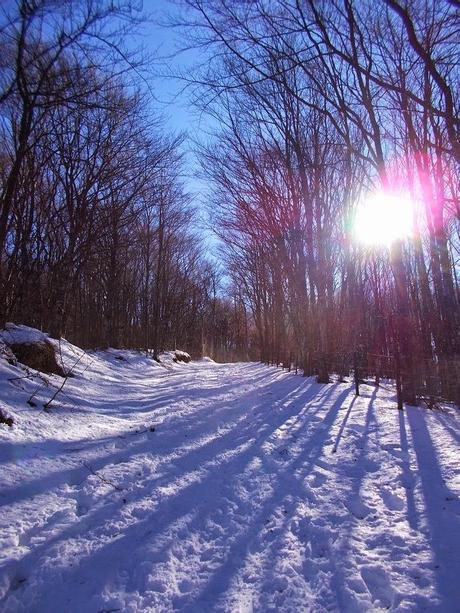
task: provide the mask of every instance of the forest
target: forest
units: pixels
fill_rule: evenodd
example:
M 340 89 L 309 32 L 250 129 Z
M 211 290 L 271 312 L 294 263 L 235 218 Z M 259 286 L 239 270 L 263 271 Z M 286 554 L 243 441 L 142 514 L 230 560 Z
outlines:
M 132 2 L 24 0 L 2 10 L 0 44 L 3 51 L 0 69 L 0 154 L 1 158 L 0 223 L 2 322 L 11 321 L 28 324 L 48 331 L 56 338 L 62 335 L 85 347 L 133 347 L 148 350 L 155 356 L 164 348 L 184 347 L 196 355 L 221 352 L 228 358 L 243 346 L 242 301 L 218 296 L 219 274 L 206 256 L 197 222 L 198 214 L 184 184 L 183 135 L 166 131 L 158 113 L 152 114 L 145 74 L 147 59 L 124 44 L 142 23 L 138 3 Z
M 0 0 L 0 613 L 460 613 L 460 0 Z
M 2 320 L 29 324 L 89 348 L 109 346 L 146 349 L 155 355 L 171 346 L 223 360 L 252 358 L 316 376 L 321 383 L 353 374 L 358 383 L 368 377 L 396 379 L 400 404 L 460 399 L 459 268 L 459 3 L 453 0 L 427 1 L 308 0 L 236 2 L 196 0 L 177 2 L 183 11 L 167 25 L 208 57 L 192 71 L 174 76 L 184 82 L 195 106 L 213 119 L 213 138 L 193 144 L 201 165 L 201 176 L 212 188 L 206 203 L 208 222 L 217 238 L 217 259 L 208 257 L 202 213 L 187 191 L 183 145 L 187 135 L 169 131 L 147 103 L 146 59 L 125 45 L 144 18 L 136 2 L 23 0 L 3 9 L 1 29 L 0 106 L 1 129 L 0 266 Z M 358 233 L 357 214 L 376 193 L 384 202 Z M 403 232 L 409 214 L 409 231 Z

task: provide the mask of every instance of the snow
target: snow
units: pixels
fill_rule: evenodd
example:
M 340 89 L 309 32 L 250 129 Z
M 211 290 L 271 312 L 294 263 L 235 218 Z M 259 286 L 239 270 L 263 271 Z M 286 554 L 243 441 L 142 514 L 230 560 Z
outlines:
M 4 330 L 0 332 L 0 337 L 7 345 L 25 343 L 45 342 L 49 340 L 49 336 L 45 333 L 33 328 L 23 325 L 18 325 L 11 323 L 7 323 Z
M 0 611 L 5 612 L 58 612 L 267 611 L 460 611 L 460 471 L 458 457 L 460 430 L 458 410 L 448 406 L 438 412 L 412 407 L 397 411 L 392 387 L 361 386 L 362 396 L 354 397 L 352 384 L 321 385 L 291 373 L 254 363 L 218 364 L 206 360 L 164 367 L 138 352 L 112 350 L 88 354 L 64 341 L 56 342 L 66 366 L 75 372 L 46 412 L 42 408 L 64 380 L 56 375 L 38 376 L 0 358 L 0 407 L 15 418 L 13 428 L 0 424 Z M 25 403 L 34 392 L 35 408 Z
M 160 363 L 171 365 L 174 363 L 187 363 L 191 361 L 191 357 L 189 353 L 179 350 L 175 350 L 173 351 L 165 351 L 159 355 Z
M 208 356 L 202 356 L 204 357 L 200 358 L 200 361 L 210 363 L 215 363 L 215 361 L 211 358 Z

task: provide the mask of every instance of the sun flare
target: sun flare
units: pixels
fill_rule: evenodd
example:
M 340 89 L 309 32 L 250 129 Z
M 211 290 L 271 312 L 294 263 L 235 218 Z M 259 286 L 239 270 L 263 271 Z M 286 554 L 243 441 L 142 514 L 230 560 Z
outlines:
M 408 194 L 390 194 L 383 192 L 377 192 L 367 197 L 362 203 L 357 206 L 352 227 L 354 239 L 366 246 L 389 246 L 396 241 L 405 239 L 413 235 L 414 227 L 414 202 Z

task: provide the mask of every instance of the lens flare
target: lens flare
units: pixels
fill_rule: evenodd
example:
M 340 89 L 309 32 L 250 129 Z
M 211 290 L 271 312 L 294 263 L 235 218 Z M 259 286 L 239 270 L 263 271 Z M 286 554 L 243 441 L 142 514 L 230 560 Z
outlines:
M 367 197 L 362 203 L 357 206 L 352 226 L 352 232 L 355 240 L 366 246 L 389 246 L 393 243 L 414 236 L 414 203 L 409 194 L 404 193 L 398 194 L 391 194 L 383 192 L 377 192 Z

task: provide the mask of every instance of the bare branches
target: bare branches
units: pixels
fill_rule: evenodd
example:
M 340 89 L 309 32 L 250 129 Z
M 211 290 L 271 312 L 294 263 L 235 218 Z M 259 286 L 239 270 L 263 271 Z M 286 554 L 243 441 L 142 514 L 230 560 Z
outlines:
M 455 108 L 453 94 L 452 90 L 446 79 L 441 73 L 433 57 L 430 53 L 429 47 L 425 45 L 418 39 L 413 20 L 411 18 L 408 11 L 395 0 L 385 0 L 385 2 L 402 20 L 410 45 L 420 59 L 421 59 L 426 70 L 433 79 L 441 92 L 444 100 L 445 108 L 445 118 L 447 130 L 455 159 L 460 165 L 460 148 L 459 129 L 460 123 L 459 110 Z
M 392 373 L 402 377 L 401 394 L 408 401 L 414 401 L 414 390 L 424 388 L 415 367 L 418 355 L 428 370 L 433 360 L 448 360 L 460 352 L 458 293 L 449 245 L 456 237 L 447 231 L 452 202 L 458 201 L 458 189 L 449 178 L 458 166 L 458 101 L 453 97 L 459 86 L 458 19 L 449 3 L 420 0 L 407 5 L 390 0 L 383 4 L 348 0 L 235 3 L 190 0 L 186 3 L 194 10 L 197 43 L 215 51 L 208 68 L 195 76 L 200 97 L 206 96 L 201 106 L 220 120 L 219 145 L 201 149 L 205 175 L 214 183 L 213 216 L 231 273 L 254 315 L 262 360 L 278 363 L 302 362 L 305 374 L 316 373 L 322 381 L 328 381 L 331 368 L 343 376 L 355 355 L 356 370 L 375 369 L 378 380 L 385 362 Z M 417 234 L 413 244 L 394 244 L 388 253 L 365 253 L 354 243 L 350 229 L 356 204 L 372 189 L 397 190 L 403 186 L 417 202 Z M 393 355 L 391 366 L 381 357 Z

